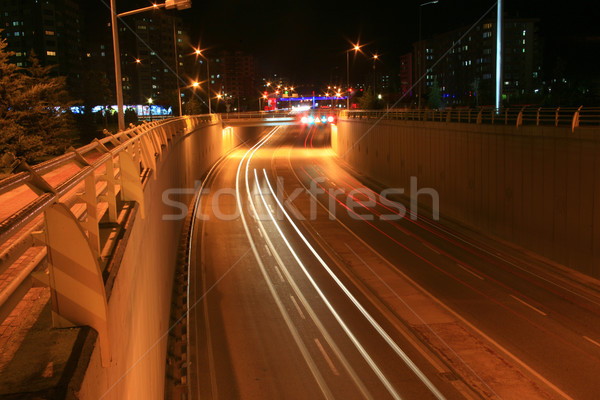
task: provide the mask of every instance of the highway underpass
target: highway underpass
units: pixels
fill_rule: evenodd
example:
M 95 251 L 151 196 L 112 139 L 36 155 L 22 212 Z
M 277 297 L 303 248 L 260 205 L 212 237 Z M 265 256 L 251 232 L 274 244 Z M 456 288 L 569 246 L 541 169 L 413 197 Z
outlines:
M 523 126 L 524 117 L 485 120 L 484 110 L 442 112 L 354 112 L 338 116 L 334 124 L 307 125 L 288 115 L 187 116 L 135 127 L 29 169 L 26 165 L 1 182 L 0 303 L 3 353 L 0 359 L 0 396 L 99 399 L 144 398 L 201 399 L 457 398 L 596 399 L 600 356 L 600 288 L 597 265 L 600 219 L 596 211 L 600 144 L 593 126 L 575 126 L 576 116 Z M 48 210 L 61 211 L 62 222 L 48 226 Z M 85 309 L 68 313 L 60 306 L 74 302 Z M 61 284 L 46 277 L 59 273 Z
M 593 339 L 600 330 L 598 294 L 539 267 L 539 260 L 457 225 L 433 220 L 425 209 L 417 215 L 399 196 L 381 196 L 377 185 L 354 171 L 331 152 L 329 127 L 276 126 L 257 141 L 234 150 L 214 168 L 203 183 L 204 194 L 197 199 L 190 257 L 189 381 L 191 398 L 299 398 L 592 398 L 599 388 L 595 376 L 600 367 L 600 347 Z

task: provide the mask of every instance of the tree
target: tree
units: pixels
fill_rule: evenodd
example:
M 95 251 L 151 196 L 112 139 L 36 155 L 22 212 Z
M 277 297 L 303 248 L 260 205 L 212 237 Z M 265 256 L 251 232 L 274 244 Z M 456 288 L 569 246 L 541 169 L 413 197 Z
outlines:
M 11 153 L 15 156 L 24 159 L 30 163 L 38 162 L 47 157 L 57 155 L 64 151 L 72 142 L 75 130 L 73 118 L 69 108 L 72 104 L 65 86 L 65 77 L 54 77 L 50 75 L 51 67 L 43 67 L 33 55 L 30 57 L 31 68 L 22 68 L 10 62 L 10 58 L 14 53 L 5 51 L 7 43 L 3 38 L 0 42 L 0 157 L 7 153 Z
M 368 110 L 372 110 L 378 108 L 378 102 L 376 97 L 373 91 L 370 86 L 366 91 L 365 90 L 359 100 L 359 107 L 362 109 Z
M 189 115 L 197 115 L 202 113 L 202 107 L 200 102 L 194 97 L 190 97 L 188 101 L 183 105 L 183 108 L 184 114 Z M 178 110 L 174 111 L 175 115 L 177 114 Z
M 437 80 L 437 77 L 434 77 L 434 80 L 431 87 L 430 87 L 428 95 L 428 104 L 430 109 L 432 109 L 436 110 L 440 108 L 442 103 L 441 94 Z

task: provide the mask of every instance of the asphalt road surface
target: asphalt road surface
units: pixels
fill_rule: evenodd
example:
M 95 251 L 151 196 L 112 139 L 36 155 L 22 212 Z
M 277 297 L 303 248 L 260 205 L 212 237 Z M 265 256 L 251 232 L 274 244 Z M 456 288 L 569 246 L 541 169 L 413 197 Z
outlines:
M 560 398 L 595 399 L 600 391 L 600 297 L 595 286 L 577 281 L 559 269 L 549 270 L 542 261 L 449 222 L 435 221 L 425 209 L 418 212 L 395 193 L 385 192 L 354 173 L 329 149 L 329 127 L 289 126 L 267 127 L 261 139 L 235 149 L 207 175 L 197 206 L 192 241 L 189 336 L 191 398 L 204 399 L 357 399 Z M 443 216 L 443 198 L 439 209 Z

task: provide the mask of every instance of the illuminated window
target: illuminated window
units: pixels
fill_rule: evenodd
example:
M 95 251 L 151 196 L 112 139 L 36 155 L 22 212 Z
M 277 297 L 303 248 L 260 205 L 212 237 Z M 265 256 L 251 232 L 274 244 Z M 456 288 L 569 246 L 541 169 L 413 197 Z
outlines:
M 55 32 L 54 34 L 54 31 L 46 30 L 45 33 L 45 35 L 52 36 L 54 36 Z
M 492 28 L 492 24 L 491 23 L 488 23 L 484 24 L 483 28 L 486 29 L 490 29 Z
M 46 52 L 47 56 L 56 56 L 56 52 L 54 51 L 48 51 Z

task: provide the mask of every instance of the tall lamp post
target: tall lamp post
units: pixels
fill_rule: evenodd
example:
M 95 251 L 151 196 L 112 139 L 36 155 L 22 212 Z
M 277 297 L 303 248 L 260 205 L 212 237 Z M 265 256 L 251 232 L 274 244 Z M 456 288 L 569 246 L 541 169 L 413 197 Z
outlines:
M 123 95 L 121 69 L 120 54 L 117 23 L 119 18 L 164 7 L 167 9 L 172 9 L 176 8 L 180 10 L 186 9 L 191 7 L 191 0 L 166 0 L 165 3 L 159 4 L 155 4 L 151 6 L 138 9 L 118 14 L 116 12 L 116 0 L 111 0 L 111 23 L 113 42 L 114 61 L 115 67 L 116 93 L 118 110 L 118 122 L 119 130 L 125 130 Z
M 350 87 L 350 82 L 349 78 L 350 74 L 349 59 L 349 53 L 354 50 L 356 56 L 356 52 L 360 50 L 360 46 L 357 44 L 353 46 L 353 48 L 346 51 L 347 59 L 347 111 L 350 107 L 349 101 L 350 99 L 350 92 L 351 94 Z
M 496 54 L 496 83 L 495 104 L 497 111 L 501 108 L 502 93 L 502 57 L 503 35 L 503 0 L 498 0 L 497 5 L 497 13 Z
M 206 59 L 207 67 L 207 94 L 208 102 L 209 114 L 213 113 L 212 112 L 211 107 L 210 81 L 211 77 L 210 76 L 209 63 L 210 65 L 209 59 L 202 54 L 202 50 L 196 48 L 195 53 L 196 55 L 202 57 L 205 61 Z
M 421 51 L 422 45 L 421 41 L 422 39 L 422 9 L 424 6 L 436 4 L 438 3 L 438 0 L 434 0 L 423 3 L 419 5 L 419 29 L 418 52 L 417 57 L 419 86 L 418 91 L 418 108 L 421 109 L 422 85 L 421 79 L 422 75 L 422 71 L 421 67 L 422 63 L 422 49 Z
M 175 63 L 176 81 L 178 97 L 179 116 L 182 117 L 182 105 L 181 92 L 181 88 L 179 80 L 179 61 L 177 47 L 177 40 L 176 29 L 175 18 L 172 19 L 173 31 L 174 51 Z
M 376 90 L 377 77 L 376 72 L 376 63 L 379 58 L 378 54 L 374 54 L 372 57 L 373 61 L 373 67 L 372 65 L 373 71 L 373 94 L 375 94 Z

